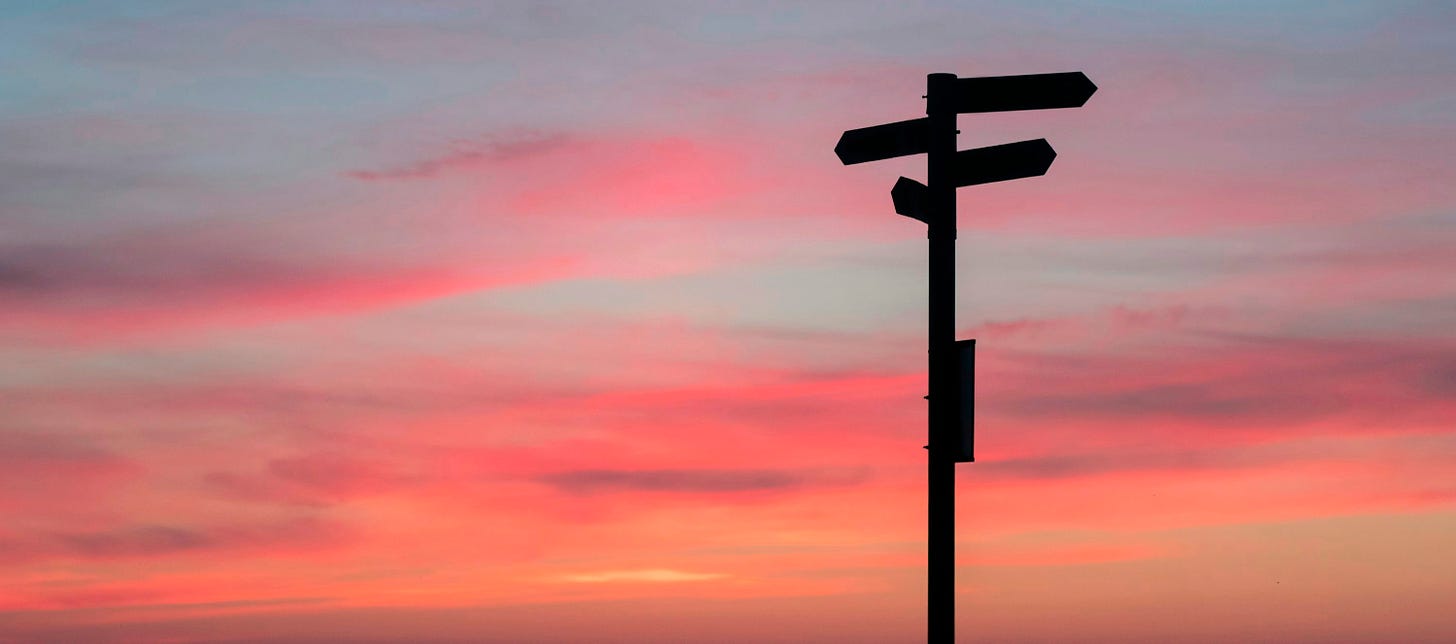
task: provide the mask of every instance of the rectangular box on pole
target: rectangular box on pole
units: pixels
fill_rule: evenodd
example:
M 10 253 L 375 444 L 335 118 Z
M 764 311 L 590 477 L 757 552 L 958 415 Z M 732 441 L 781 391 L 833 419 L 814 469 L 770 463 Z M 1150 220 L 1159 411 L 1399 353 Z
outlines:
M 974 405 L 975 339 L 955 341 L 957 365 L 960 374 L 959 383 L 959 428 L 956 458 L 957 462 L 974 462 Z

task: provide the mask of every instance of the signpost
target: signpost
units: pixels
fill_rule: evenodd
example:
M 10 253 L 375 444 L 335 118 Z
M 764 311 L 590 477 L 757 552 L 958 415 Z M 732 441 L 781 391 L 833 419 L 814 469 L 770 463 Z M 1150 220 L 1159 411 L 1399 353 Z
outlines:
M 957 152 L 956 114 L 1081 107 L 1098 88 L 1081 72 L 1014 76 L 959 78 L 953 74 L 935 73 L 927 75 L 927 117 L 845 131 L 834 150 L 845 165 L 923 153 L 927 155 L 927 182 L 923 184 L 902 176 L 891 191 L 895 212 L 926 223 L 929 246 L 928 332 L 929 358 L 928 570 L 927 641 L 933 644 L 948 644 L 954 641 L 955 517 L 955 463 L 974 461 L 972 388 L 975 340 L 955 341 L 954 323 L 956 187 L 1044 175 L 1056 155 L 1045 138 Z
M 848 165 L 914 154 L 920 154 L 928 151 L 928 118 L 922 118 L 845 131 L 834 150 L 844 165 Z

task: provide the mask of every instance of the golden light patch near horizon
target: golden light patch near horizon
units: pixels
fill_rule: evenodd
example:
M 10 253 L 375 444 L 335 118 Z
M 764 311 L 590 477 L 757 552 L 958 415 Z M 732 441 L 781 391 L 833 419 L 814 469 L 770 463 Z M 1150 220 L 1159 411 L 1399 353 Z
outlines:
M 559 576 L 554 580 L 571 583 L 649 582 L 684 582 L 703 581 L 726 578 L 728 574 L 718 573 L 699 573 L 667 569 L 641 569 L 572 574 Z

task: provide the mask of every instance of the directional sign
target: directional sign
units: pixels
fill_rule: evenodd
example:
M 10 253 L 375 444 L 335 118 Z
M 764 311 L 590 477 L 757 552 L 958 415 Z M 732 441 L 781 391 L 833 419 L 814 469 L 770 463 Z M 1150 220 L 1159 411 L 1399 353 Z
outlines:
M 1011 76 L 955 78 L 953 101 L 956 113 L 973 113 L 1081 107 L 1098 88 L 1081 72 Z
M 956 154 L 954 176 L 958 187 L 982 184 L 1044 175 L 1057 154 L 1044 139 L 1033 140 L 961 151 Z M 895 212 L 929 224 L 928 188 L 917 181 L 901 176 L 891 191 Z
M 925 153 L 929 150 L 928 119 L 921 118 L 845 131 L 835 147 L 835 152 L 844 165 L 848 165 L 908 155 Z
M 927 212 L 928 194 L 928 188 L 917 181 L 901 176 L 892 189 L 891 193 L 896 213 L 930 224 Z
M 1044 175 L 1057 154 L 1044 138 L 1007 144 L 960 151 L 955 155 L 955 183 L 959 187 Z

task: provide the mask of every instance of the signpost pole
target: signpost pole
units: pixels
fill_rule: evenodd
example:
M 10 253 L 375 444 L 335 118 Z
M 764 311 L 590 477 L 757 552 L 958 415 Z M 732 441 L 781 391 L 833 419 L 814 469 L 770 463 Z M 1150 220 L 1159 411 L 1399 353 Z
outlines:
M 992 77 L 960 78 L 953 74 L 935 73 L 927 75 L 926 117 L 844 131 L 834 149 L 842 164 L 849 165 L 921 153 L 927 155 L 927 186 L 902 176 L 891 191 L 895 212 L 926 223 L 928 240 L 928 368 L 927 641 L 931 644 L 951 644 L 955 640 L 955 463 L 974 461 L 973 374 L 975 340 L 955 341 L 955 244 L 957 233 L 956 188 L 1041 175 L 1045 173 L 1057 154 L 1043 138 L 957 152 L 957 114 L 1081 107 L 1098 88 L 1081 72 Z
M 951 644 L 954 640 L 955 616 L 955 483 L 959 390 L 955 335 L 956 148 L 956 110 L 953 102 L 956 74 L 936 73 L 927 76 L 928 149 L 927 153 L 928 239 L 928 371 L 930 395 L 928 409 L 928 586 L 927 641 L 931 644 Z

